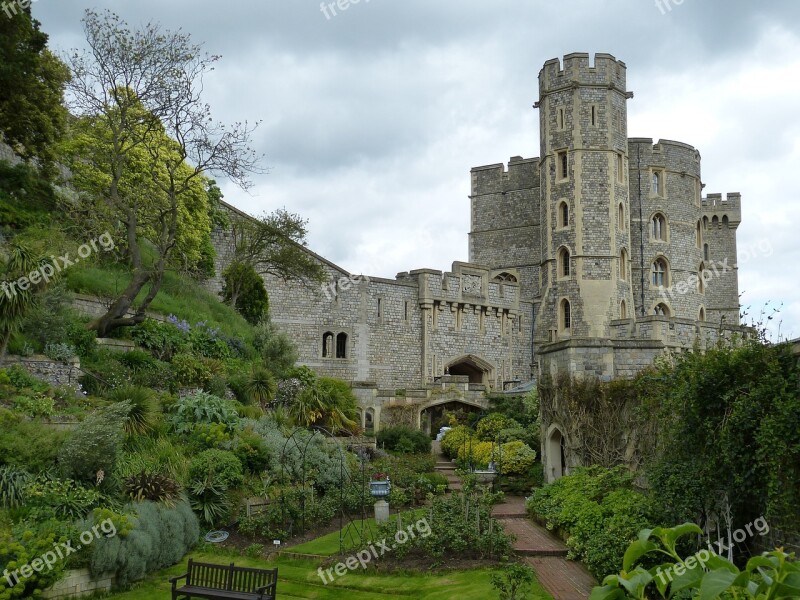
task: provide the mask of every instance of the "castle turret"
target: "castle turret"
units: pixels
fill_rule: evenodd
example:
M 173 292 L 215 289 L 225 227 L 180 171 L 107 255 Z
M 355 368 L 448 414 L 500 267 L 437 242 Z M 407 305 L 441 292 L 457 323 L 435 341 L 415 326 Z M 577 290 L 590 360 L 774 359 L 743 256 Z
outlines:
M 540 110 L 541 159 L 540 164 L 542 199 L 540 211 L 542 232 L 541 301 L 537 316 L 537 341 L 546 343 L 567 339 L 610 338 L 610 321 L 629 316 L 633 309 L 630 263 L 630 205 L 628 181 L 627 100 L 633 96 L 626 89 L 626 66 L 609 54 L 596 54 L 593 64 L 588 53 L 573 53 L 564 57 L 562 66 L 558 59 L 547 61 L 539 75 L 540 98 L 536 105 Z

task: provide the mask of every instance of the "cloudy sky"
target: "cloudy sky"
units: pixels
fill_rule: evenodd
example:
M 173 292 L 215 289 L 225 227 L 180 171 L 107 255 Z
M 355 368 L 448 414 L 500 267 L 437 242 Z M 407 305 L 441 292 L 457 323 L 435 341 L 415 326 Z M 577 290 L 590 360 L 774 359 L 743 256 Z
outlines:
M 262 120 L 255 139 L 270 174 L 258 177 L 250 194 L 223 183 L 226 200 L 253 215 L 283 206 L 309 219 L 310 248 L 350 271 L 388 277 L 412 268 L 448 269 L 453 260 L 468 260 L 469 168 L 538 154 L 537 73 L 546 60 L 572 52 L 609 52 L 628 64 L 628 87 L 636 93 L 629 105 L 629 136 L 675 139 L 694 145 L 702 152 L 705 192 L 742 192 L 744 208 L 739 234 L 741 299 L 757 315 L 768 301 L 780 305 L 783 336 L 800 337 L 800 245 L 794 232 L 800 210 L 800 4 L 795 0 L 662 0 L 659 7 L 654 0 L 401 0 L 362 0 L 345 8 L 321 9 L 319 0 L 240 0 L 236 2 L 137 0 L 37 0 L 32 9 L 58 51 L 82 46 L 81 16 L 85 8 L 112 9 L 134 26 L 153 20 L 170 29 L 182 28 L 222 59 L 206 83 L 207 98 L 219 120 Z

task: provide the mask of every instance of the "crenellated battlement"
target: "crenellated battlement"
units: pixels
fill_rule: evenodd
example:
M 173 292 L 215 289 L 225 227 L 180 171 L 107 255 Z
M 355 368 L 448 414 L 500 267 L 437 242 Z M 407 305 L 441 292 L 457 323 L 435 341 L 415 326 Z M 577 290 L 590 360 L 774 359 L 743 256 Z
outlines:
M 673 140 L 661 139 L 656 142 L 651 138 L 628 138 L 628 153 L 631 168 L 635 169 L 640 161 L 642 169 L 661 168 L 674 172 L 699 178 L 701 174 L 701 155 L 695 147 L 689 144 Z
M 486 194 L 504 193 L 516 190 L 533 188 L 539 186 L 539 158 L 529 158 L 525 159 L 519 156 L 515 156 L 510 159 L 507 165 L 501 163 L 490 165 L 475 167 L 471 170 L 471 196 L 478 196 Z
M 563 62 L 557 58 L 549 60 L 545 63 L 539 74 L 540 92 L 542 96 L 552 91 L 576 85 L 587 86 L 603 86 L 617 88 L 622 91 L 626 91 L 626 66 L 624 62 L 616 59 L 613 55 L 604 53 L 597 53 L 592 61 L 589 53 L 572 53 L 564 56 Z
M 708 216 L 717 216 L 720 218 L 727 216 L 731 223 L 741 223 L 741 194 L 737 192 L 726 193 L 724 199 L 721 193 L 710 193 L 700 201 L 704 213 Z

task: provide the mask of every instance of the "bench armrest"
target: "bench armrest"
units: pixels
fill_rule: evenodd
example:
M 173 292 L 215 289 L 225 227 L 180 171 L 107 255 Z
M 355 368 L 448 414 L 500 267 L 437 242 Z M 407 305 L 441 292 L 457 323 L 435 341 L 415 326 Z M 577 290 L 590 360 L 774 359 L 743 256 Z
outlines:
M 188 574 L 189 573 L 185 573 L 185 574 L 178 576 L 173 577 L 168 580 L 172 585 L 173 589 L 174 589 L 176 584 L 179 580 L 187 578 Z
M 260 587 L 256 589 L 256 593 L 260 595 L 263 600 L 275 600 L 277 580 L 266 586 Z

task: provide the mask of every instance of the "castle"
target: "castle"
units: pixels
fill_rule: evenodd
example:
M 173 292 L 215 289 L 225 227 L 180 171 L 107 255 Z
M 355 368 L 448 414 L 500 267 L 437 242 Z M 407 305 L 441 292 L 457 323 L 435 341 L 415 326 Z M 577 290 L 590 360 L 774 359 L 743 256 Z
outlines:
M 634 96 L 626 87 L 626 64 L 610 55 L 575 53 L 547 61 L 539 74 L 540 155 L 536 158 L 511 157 L 510 162 L 471 169 L 471 230 L 469 234 L 469 262 L 454 262 L 448 273 L 424 268 L 401 273 L 392 279 L 354 275 L 315 254 L 329 276 L 329 283 L 315 294 L 299 284 L 267 279 L 273 323 L 289 334 L 299 349 L 300 361 L 319 372 L 352 382 L 360 403 L 362 426 L 376 429 L 406 414 L 415 424 L 429 431 L 445 406 L 487 407 L 486 393 L 518 389 L 543 375 L 561 372 L 604 379 L 631 376 L 663 354 L 710 343 L 740 330 L 735 234 L 741 219 L 741 199 L 738 193 L 703 195 L 700 154 L 694 147 L 680 142 L 627 137 L 627 102 Z M 551 478 L 562 474 L 566 465 L 558 454 L 559 424 L 543 423 L 543 453 Z M 212 288 L 221 290 L 220 274 L 232 260 L 231 232 L 217 228 L 213 235 L 218 258 Z M 249 218 L 229 205 L 234 218 Z

